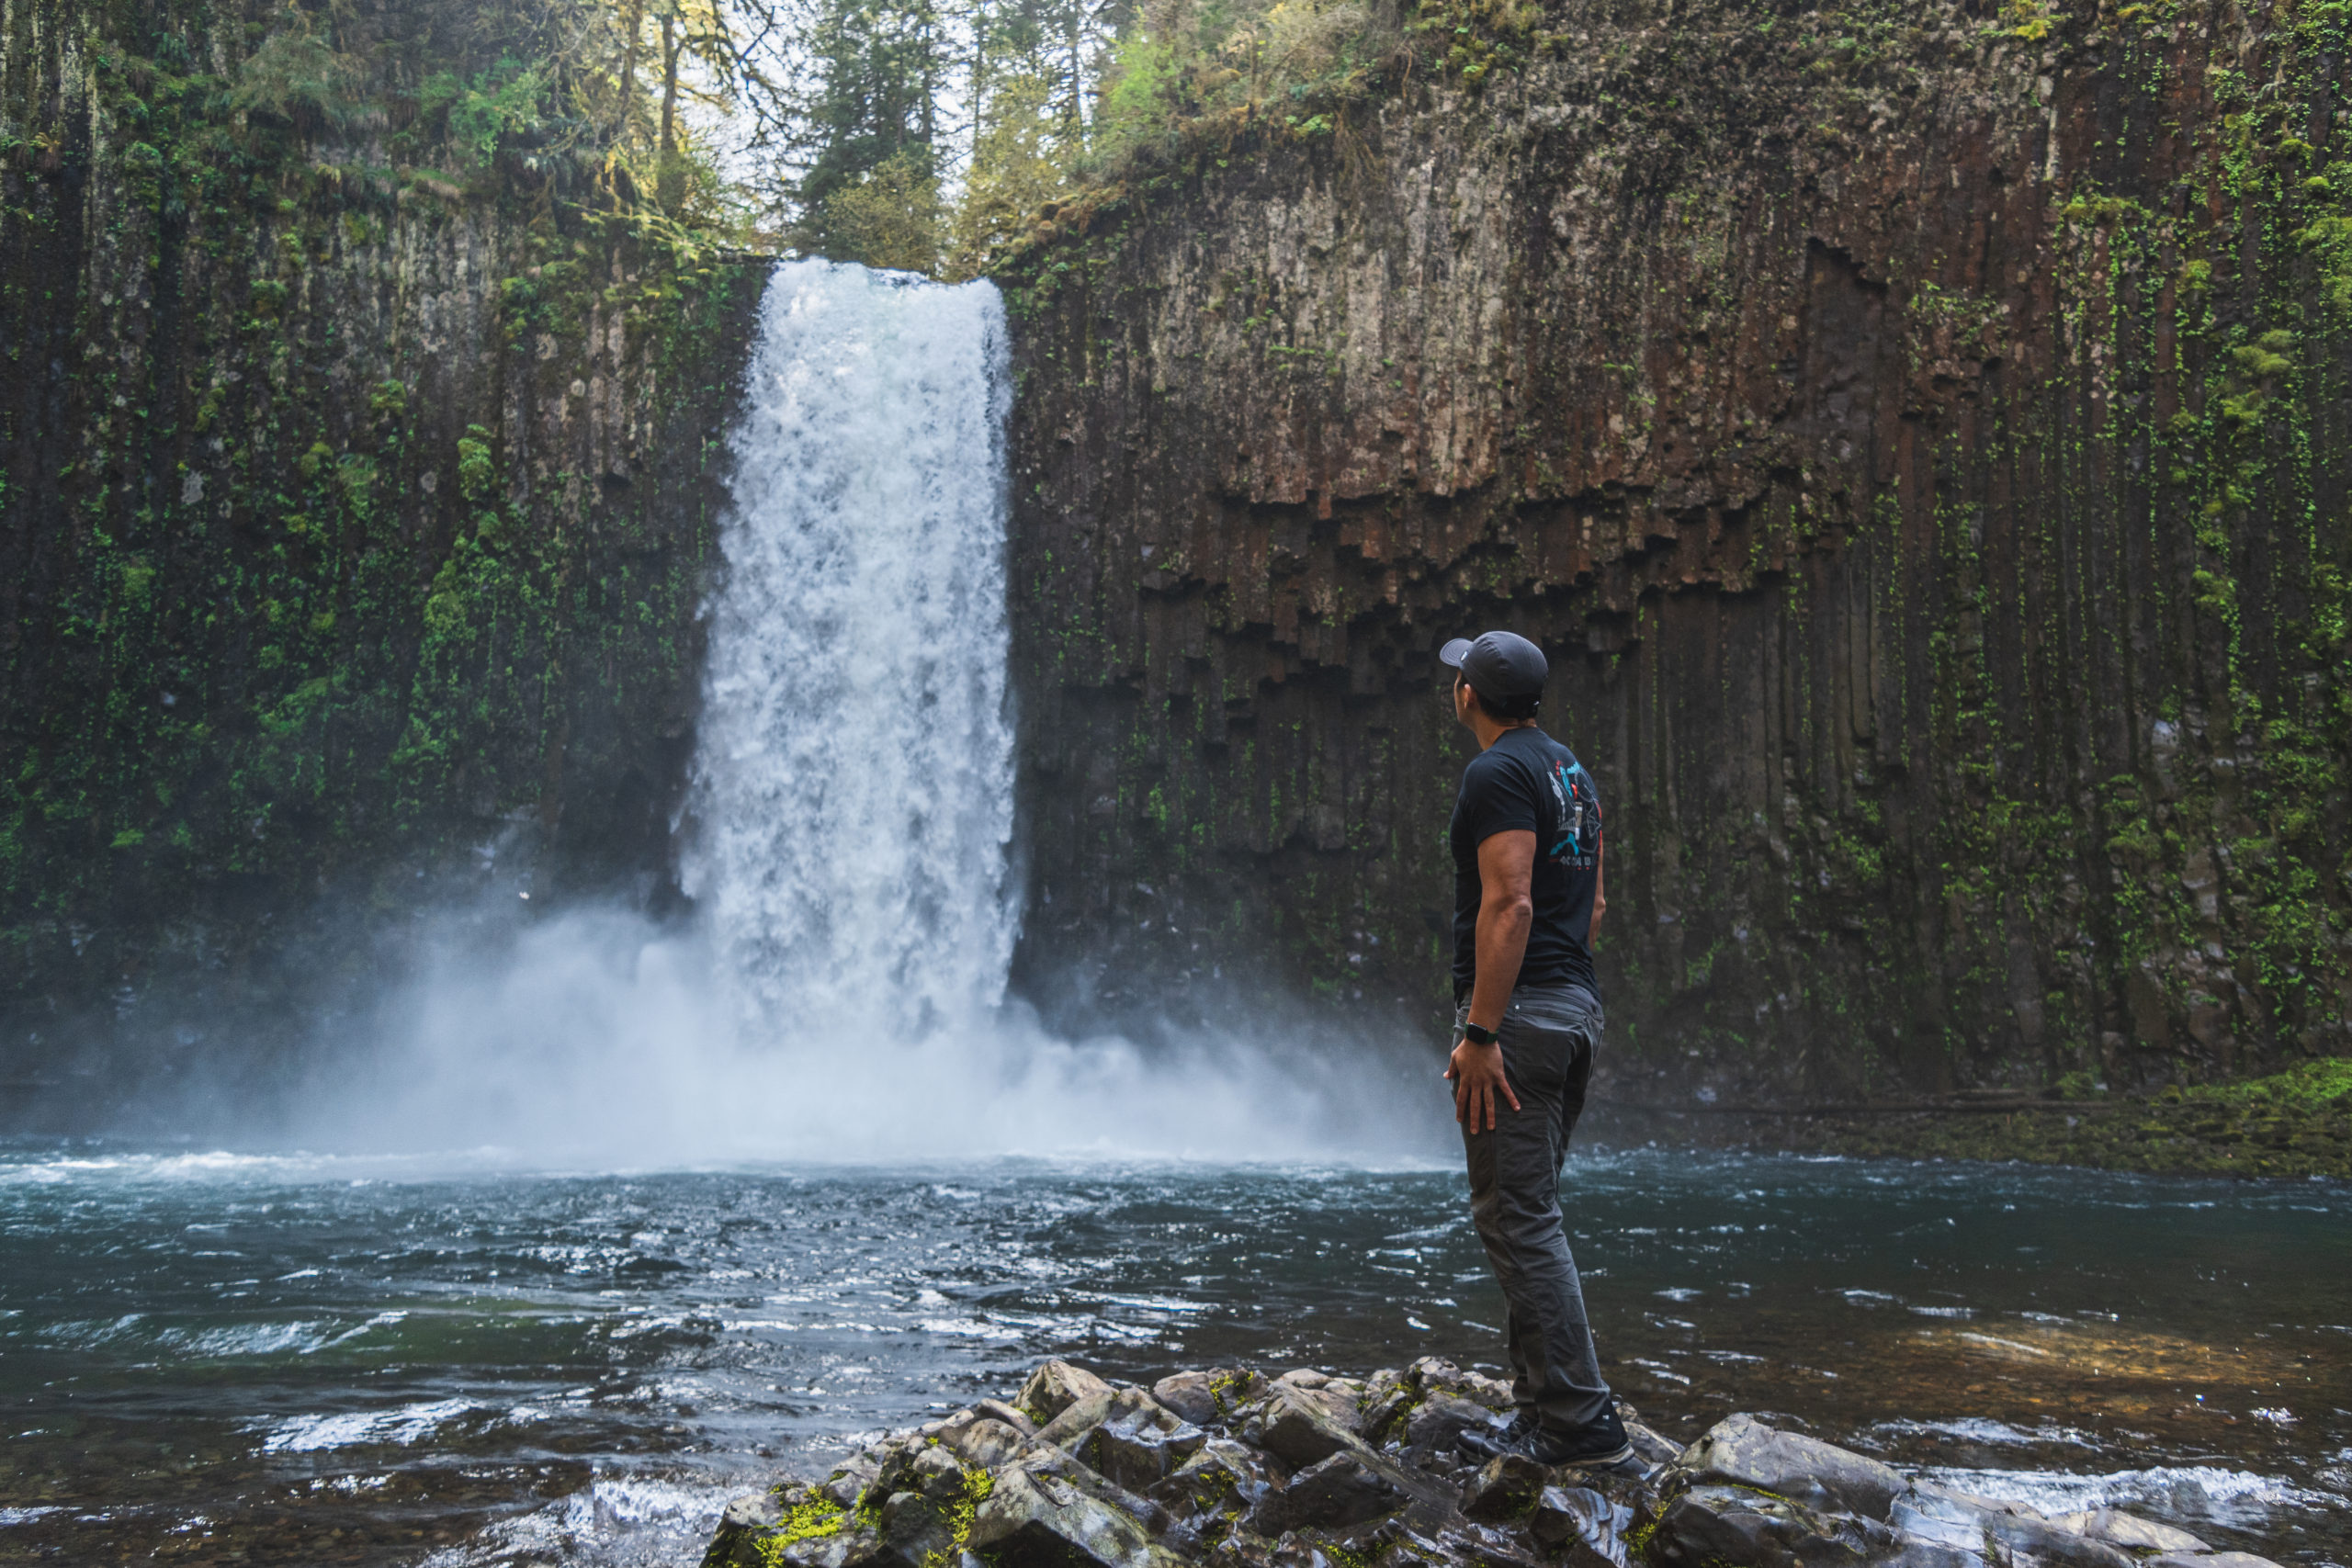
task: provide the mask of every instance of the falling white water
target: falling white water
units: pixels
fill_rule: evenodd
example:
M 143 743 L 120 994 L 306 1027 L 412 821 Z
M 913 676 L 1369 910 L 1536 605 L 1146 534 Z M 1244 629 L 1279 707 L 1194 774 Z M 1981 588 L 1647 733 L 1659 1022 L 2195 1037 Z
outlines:
M 583 907 L 544 913 L 514 893 L 441 923 L 425 975 L 386 1002 L 380 1042 L 317 1084 L 297 1134 L 311 1145 L 467 1153 L 465 1161 L 956 1160 L 1010 1154 L 1273 1160 L 1413 1157 L 1445 1145 L 1453 1127 L 1434 1055 L 1406 1067 L 1363 1039 L 1272 1024 L 1247 1038 L 1172 1031 L 1153 1044 L 1053 1036 L 1004 991 L 1019 913 L 1009 868 L 1014 767 L 1006 705 L 1006 338 L 1001 299 L 987 282 L 951 288 L 817 261 L 780 265 L 766 292 L 742 418 L 731 434 L 733 507 L 720 528 L 727 571 L 709 605 L 708 664 L 682 867 L 696 918 L 664 927 L 628 908 Z
M 714 603 L 684 886 L 705 912 L 721 968 L 746 1004 L 784 1029 L 854 1020 L 903 1033 L 971 1022 L 1001 1001 L 1017 926 L 1006 870 L 1012 822 L 1012 740 L 1006 716 L 1005 425 L 1011 398 L 1001 297 L 986 282 L 948 288 L 819 260 L 783 265 L 767 289 L 743 415 L 731 438 L 733 509 L 720 529 L 728 575 Z

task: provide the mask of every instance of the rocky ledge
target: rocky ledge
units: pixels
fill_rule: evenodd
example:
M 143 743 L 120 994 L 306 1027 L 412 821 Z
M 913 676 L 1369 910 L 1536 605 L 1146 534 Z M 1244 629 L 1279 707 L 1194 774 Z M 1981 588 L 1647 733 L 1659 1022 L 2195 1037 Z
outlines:
M 1045 1362 L 1011 1402 L 992 1399 L 863 1449 L 821 1482 L 791 1482 L 729 1505 L 705 1559 L 705 1568 L 1167 1568 L 1204 1562 L 1225 1568 L 1367 1568 L 1376 1562 L 1489 1568 L 2275 1568 L 2259 1557 L 2211 1550 L 2186 1531 L 2107 1509 L 2048 1518 L 2028 1507 L 1945 1490 L 1833 1445 L 1733 1415 L 1685 1450 L 1627 1419 L 1645 1474 L 1604 1475 L 1507 1457 L 1481 1463 L 1458 1447 L 1464 1430 L 1500 1420 L 1512 1404 L 1507 1384 L 1432 1358 L 1360 1381 L 1302 1370 L 1272 1379 L 1238 1369 L 1178 1373 L 1147 1388 L 1114 1384 L 1063 1360 Z

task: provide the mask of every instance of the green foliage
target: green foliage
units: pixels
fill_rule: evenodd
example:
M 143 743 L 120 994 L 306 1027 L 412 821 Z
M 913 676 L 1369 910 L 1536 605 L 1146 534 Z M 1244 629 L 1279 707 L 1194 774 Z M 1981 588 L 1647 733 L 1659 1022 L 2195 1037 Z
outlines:
M 419 109 L 427 117 L 437 118 L 446 128 L 448 143 L 462 166 L 477 170 L 488 167 L 504 140 L 537 130 L 545 121 L 544 99 L 549 85 L 550 62 L 522 62 L 503 55 L 488 70 L 476 73 L 469 83 L 448 70 L 435 73 L 424 80 L 418 94 Z
M 298 25 L 270 35 L 240 66 L 227 102 L 232 108 L 246 112 L 260 112 L 298 123 L 341 125 L 363 105 L 366 84 L 365 65 L 357 58 L 339 52 L 300 20 L 300 12 L 288 12 Z
M 930 274 L 940 265 L 943 216 L 938 183 L 925 153 L 910 147 L 899 151 L 850 182 L 837 186 L 820 206 L 803 239 L 826 255 L 883 268 Z
M 1039 72 L 1025 72 L 999 79 L 989 94 L 961 195 L 950 218 L 947 276 L 957 280 L 986 274 L 1028 236 L 1038 212 L 1058 203 L 1070 190 L 1069 161 L 1065 145 L 1069 121 L 1054 106 L 1054 79 Z M 1106 103 L 1102 119 L 1109 120 L 1113 109 Z

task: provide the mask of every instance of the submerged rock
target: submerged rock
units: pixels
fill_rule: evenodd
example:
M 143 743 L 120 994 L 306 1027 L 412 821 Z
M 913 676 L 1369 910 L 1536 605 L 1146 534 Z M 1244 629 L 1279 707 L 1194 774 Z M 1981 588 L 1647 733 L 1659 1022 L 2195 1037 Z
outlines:
M 1377 1562 L 1402 1568 L 2277 1568 L 2245 1553 L 2210 1551 L 2188 1532 L 2106 1508 L 2047 1518 L 2030 1507 L 1942 1488 L 1835 1445 L 1736 1414 L 1680 1450 L 1623 1413 L 1644 1464 L 1638 1474 L 1592 1472 L 1510 1456 L 1482 1461 L 1458 1446 L 1464 1429 L 1497 1422 L 1511 1404 L 1509 1386 L 1432 1358 L 1357 1382 L 1306 1368 L 1272 1378 L 1234 1370 L 1178 1372 L 1148 1389 L 1112 1382 L 1064 1360 L 1039 1366 L 1012 1402 L 991 1400 L 868 1446 L 825 1477 L 734 1500 L 722 1516 L 704 1568 L 1367 1568 Z

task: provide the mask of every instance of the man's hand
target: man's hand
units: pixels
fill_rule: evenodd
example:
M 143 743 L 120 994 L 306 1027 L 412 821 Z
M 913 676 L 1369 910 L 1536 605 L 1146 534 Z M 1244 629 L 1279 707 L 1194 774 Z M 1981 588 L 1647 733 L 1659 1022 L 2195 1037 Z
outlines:
M 1492 1131 L 1497 1123 L 1497 1100 L 1507 1103 L 1515 1112 L 1521 1108 L 1507 1080 L 1502 1052 L 1498 1043 L 1476 1044 L 1464 1038 L 1458 1041 L 1442 1076 L 1453 1083 L 1457 1120 L 1473 1133 Z

